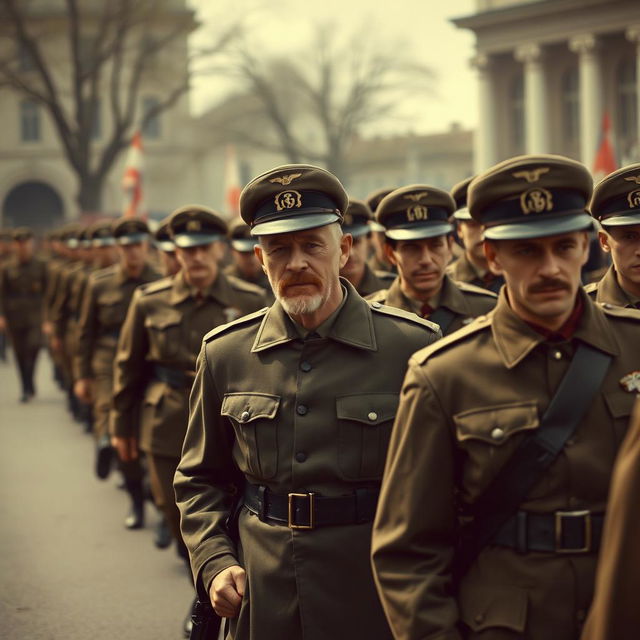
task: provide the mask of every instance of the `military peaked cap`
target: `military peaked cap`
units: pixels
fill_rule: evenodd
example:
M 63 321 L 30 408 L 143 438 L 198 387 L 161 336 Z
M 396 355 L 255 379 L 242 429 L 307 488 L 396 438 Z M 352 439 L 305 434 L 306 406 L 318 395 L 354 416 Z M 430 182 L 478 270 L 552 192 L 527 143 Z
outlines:
M 169 228 L 169 224 L 170 216 L 161 221 L 154 234 L 154 245 L 160 250 L 166 253 L 171 253 L 175 252 L 175 245 L 172 239 Z
M 92 245 L 92 246 L 97 247 L 112 246 L 116 244 L 116 241 L 113 232 L 113 226 L 112 221 L 108 220 L 96 222 L 91 228 L 90 226 L 89 235 Z
M 450 193 L 454 200 L 456 205 L 456 210 L 453 216 L 457 221 L 470 221 L 472 219 L 467 206 L 467 199 L 468 187 L 474 177 L 468 177 L 453 186 Z
M 344 218 L 343 227 L 343 231 L 350 234 L 355 237 L 365 235 L 371 232 L 370 222 L 372 218 L 372 212 L 366 202 L 358 200 L 350 200 Z
M 237 251 L 245 253 L 252 252 L 257 243 L 257 239 L 251 235 L 251 228 L 240 218 L 236 218 L 230 223 L 228 235 L 232 248 Z
M 144 241 L 149 235 L 149 229 L 147 223 L 143 220 L 139 218 L 127 217 L 121 217 L 113 223 L 113 234 L 116 240 L 117 244 L 122 245 L 136 244 Z
M 640 162 L 622 168 L 608 175 L 595 187 L 590 206 L 591 213 L 604 227 L 615 226 L 640 225 Z
M 186 248 L 207 245 L 225 238 L 227 233 L 227 225 L 223 218 L 214 211 L 201 205 L 186 205 L 174 211 L 168 220 L 169 231 L 175 245 L 180 248 Z

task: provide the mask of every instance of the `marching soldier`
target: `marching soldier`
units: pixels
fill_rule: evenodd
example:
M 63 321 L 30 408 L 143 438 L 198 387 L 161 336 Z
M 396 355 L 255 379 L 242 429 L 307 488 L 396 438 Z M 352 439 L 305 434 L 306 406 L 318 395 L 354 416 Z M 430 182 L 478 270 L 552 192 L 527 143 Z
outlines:
M 580 286 L 580 269 L 587 259 L 591 218 L 585 211 L 594 183 L 587 169 L 571 159 L 550 156 L 523 156 L 504 161 L 473 180 L 469 188 L 469 209 L 474 220 L 485 226 L 486 253 L 492 269 L 504 274 L 506 283 L 495 309 L 459 332 L 412 356 L 392 436 L 373 537 L 373 564 L 381 599 L 397 640 L 432 638 L 454 639 L 507 638 L 578 640 L 591 599 L 607 494 L 616 453 L 626 431 L 637 390 L 640 312 L 594 304 Z
M 180 269 L 180 265 L 176 256 L 176 248 L 170 235 L 169 230 L 169 216 L 161 222 L 154 234 L 154 244 L 158 250 L 164 276 L 174 276 Z
M 241 215 L 259 239 L 258 255 L 277 296 L 274 305 L 211 332 L 205 338 L 192 395 L 189 425 L 175 481 L 176 497 L 181 510 L 183 535 L 190 552 L 193 575 L 202 600 L 209 598 L 218 614 L 232 619 L 230 636 L 236 639 L 391 639 L 373 584 L 368 554 L 371 528 L 389 433 L 408 356 L 417 348 L 440 337 L 436 326 L 407 313 L 365 301 L 338 272 L 348 259 L 351 237 L 341 233 L 340 225 L 348 198 L 339 180 L 325 170 L 307 165 L 285 165 L 257 177 L 245 187 L 240 199 Z
M 464 250 L 461 256 L 447 267 L 446 272 L 455 282 L 463 282 L 498 293 L 505 280 L 502 276 L 493 274 L 489 268 L 483 249 L 483 227 L 473 220 L 466 205 L 468 185 L 473 178 L 467 178 L 453 187 L 451 193 L 456 205 L 456 209 L 453 215 L 456 225 L 457 234 L 463 244 Z
M 350 200 L 344 216 L 343 227 L 343 232 L 351 235 L 353 239 L 350 253 L 346 264 L 340 271 L 340 275 L 350 281 L 360 295 L 367 296 L 380 290 L 389 287 L 395 278 L 395 274 L 383 271 L 373 271 L 367 263 L 367 258 L 369 254 L 372 231 L 371 226 L 372 213 L 367 204 L 359 200 Z
M 34 256 L 34 243 L 32 231 L 26 227 L 19 227 L 12 232 L 12 256 L 0 266 L 0 332 L 7 332 L 14 352 L 22 387 L 21 402 L 28 402 L 35 394 L 34 376 L 37 358 L 42 344 L 43 300 L 46 289 L 46 263 Z
M 385 248 L 388 259 L 397 266 L 398 276 L 388 289 L 382 290 L 370 296 L 371 300 L 413 312 L 440 325 L 443 335 L 447 335 L 467 324 L 474 318 L 491 310 L 496 302 L 496 294 L 463 282 L 454 282 L 444 271 L 451 258 L 452 226 L 448 220 L 455 207 L 453 199 L 447 192 L 425 185 L 411 185 L 392 192 L 379 203 L 376 216 L 379 223 L 385 227 Z
M 619 169 L 603 179 L 595 188 L 590 207 L 591 213 L 600 223 L 602 229 L 599 233 L 600 244 L 605 253 L 610 254 L 613 263 L 604 276 L 599 282 L 590 284 L 585 287 L 590 296 L 598 302 L 624 307 L 640 309 L 640 163 Z
M 180 532 L 180 520 L 173 490 L 173 479 L 179 460 L 188 418 L 188 399 L 195 373 L 197 357 L 203 337 L 209 330 L 265 306 L 263 289 L 221 272 L 218 265 L 225 249 L 226 223 L 219 215 L 204 207 L 193 205 L 176 210 L 169 221 L 169 228 L 182 269 L 178 274 L 143 287 L 134 294 L 120 337 L 115 361 L 113 407 L 111 418 L 112 441 L 123 461 L 127 462 L 137 459 L 139 447 L 146 455 L 155 504 L 163 510 L 182 556 L 187 558 Z
M 95 248 L 117 246 L 119 262 L 112 267 L 95 272 L 90 278 L 81 309 L 74 363 L 76 381 L 74 387 L 75 394 L 82 402 L 93 405 L 94 433 L 97 443 L 95 468 L 97 477 L 105 479 L 111 470 L 112 454 L 109 432 L 109 417 L 113 388 L 113 363 L 116 355 L 118 337 L 135 289 L 140 286 L 159 279 L 160 275 L 147 262 L 149 230 L 145 221 L 135 218 L 122 218 L 108 227 L 99 227 L 94 235 L 93 241 Z M 125 520 L 125 527 L 129 529 L 140 529 L 144 524 L 143 471 L 139 459 L 121 462 L 120 467 L 131 502 L 131 509 Z

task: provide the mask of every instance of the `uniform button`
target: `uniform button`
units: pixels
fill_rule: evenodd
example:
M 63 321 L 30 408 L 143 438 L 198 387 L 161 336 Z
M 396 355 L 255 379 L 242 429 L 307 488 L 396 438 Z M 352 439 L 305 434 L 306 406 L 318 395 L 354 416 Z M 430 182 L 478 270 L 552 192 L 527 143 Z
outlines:
M 491 438 L 497 441 L 500 441 L 504 439 L 505 435 L 505 433 L 503 429 L 497 427 L 492 430 L 491 434 Z
M 373 421 L 377 420 L 378 416 L 379 415 L 375 412 L 373 411 L 368 413 L 368 419 L 373 422 Z
M 381 303 L 377 302 L 372 302 L 371 305 L 372 307 L 377 309 L 381 307 L 382 306 Z
M 240 416 L 241 422 L 246 422 L 248 421 L 250 417 L 250 413 L 248 411 L 244 411 Z
M 295 455 L 296 462 L 303 463 L 306 461 L 307 457 L 307 455 L 303 452 L 297 452 Z
M 311 371 L 312 367 L 310 363 L 305 361 L 300 364 L 300 368 L 303 372 L 307 372 Z
M 558 360 L 562 359 L 563 355 L 561 351 L 557 350 L 555 351 L 554 351 L 552 355 L 555 360 Z
M 308 412 L 308 408 L 304 405 L 300 404 L 302 405 L 298 405 L 296 410 L 298 414 L 299 415 L 303 416 Z
M 477 624 L 481 624 L 484 620 L 485 619 L 484 614 L 477 614 L 474 618 L 474 622 Z

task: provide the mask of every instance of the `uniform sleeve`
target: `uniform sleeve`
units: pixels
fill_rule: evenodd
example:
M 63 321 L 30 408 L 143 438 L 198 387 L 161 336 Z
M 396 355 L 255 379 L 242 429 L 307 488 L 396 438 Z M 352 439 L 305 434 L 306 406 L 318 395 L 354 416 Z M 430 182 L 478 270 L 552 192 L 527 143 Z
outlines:
M 123 437 L 131 437 L 136 434 L 141 404 L 148 379 L 148 369 L 146 359 L 148 348 L 148 339 L 145 327 L 140 291 L 136 290 L 129 306 L 126 318 L 121 330 L 114 366 L 113 403 L 110 418 L 110 431 L 112 435 Z
M 56 289 L 55 296 L 52 301 L 49 319 L 53 326 L 53 332 L 61 341 L 64 337 L 67 317 L 67 306 L 70 290 L 70 286 L 71 278 L 70 274 L 66 274 L 58 279 L 58 283 Z
M 85 378 L 92 378 L 94 374 L 92 369 L 91 362 L 97 336 L 97 311 L 98 313 L 96 288 L 94 282 L 89 279 L 83 299 L 80 314 L 78 329 L 77 351 L 74 358 L 74 370 L 76 379 Z
M 206 596 L 211 580 L 221 571 L 230 566 L 239 564 L 233 532 L 234 524 L 229 522 L 241 493 L 241 475 L 232 459 L 233 431 L 225 417 L 220 415 L 221 399 L 213 380 L 207 359 L 206 342 L 199 355 L 196 375 L 190 398 L 190 416 L 182 452 L 182 456 L 175 475 L 174 484 L 177 505 L 181 513 L 181 530 L 184 541 L 189 551 L 194 581 L 200 594 Z
M 384 609 L 396 640 L 458 640 L 458 608 L 452 590 L 451 566 L 453 557 L 455 528 L 453 444 L 446 417 L 427 379 L 417 364 L 412 359 L 403 385 L 399 408 L 394 425 L 382 484 L 380 500 L 374 524 L 372 544 L 372 560 L 375 579 Z

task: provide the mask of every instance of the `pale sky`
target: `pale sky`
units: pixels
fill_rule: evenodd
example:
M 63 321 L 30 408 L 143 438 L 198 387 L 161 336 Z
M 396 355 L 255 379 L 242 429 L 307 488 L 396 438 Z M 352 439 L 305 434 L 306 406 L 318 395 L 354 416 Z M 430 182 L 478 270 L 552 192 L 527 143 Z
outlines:
M 414 131 L 419 134 L 447 130 L 452 122 L 458 122 L 466 128 L 475 127 L 477 120 L 477 89 L 475 75 L 468 63 L 474 52 L 474 36 L 470 31 L 457 29 L 449 19 L 474 13 L 475 0 L 396 0 L 393 4 L 376 0 L 322 0 L 318 2 L 303 2 L 299 0 L 190 0 L 190 4 L 197 10 L 197 17 L 206 26 L 191 40 L 206 43 L 206 29 L 240 15 L 249 15 L 247 22 L 253 40 L 266 51 L 278 53 L 294 53 L 304 47 L 318 24 L 329 23 L 336 25 L 346 35 L 365 25 L 373 41 L 377 38 L 393 43 L 433 69 L 436 74 L 433 96 L 422 92 L 404 106 L 400 117 L 381 126 L 381 133 Z M 192 108 L 196 114 L 223 98 L 230 88 L 230 82 L 209 77 L 197 78 L 193 81 Z

